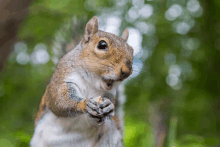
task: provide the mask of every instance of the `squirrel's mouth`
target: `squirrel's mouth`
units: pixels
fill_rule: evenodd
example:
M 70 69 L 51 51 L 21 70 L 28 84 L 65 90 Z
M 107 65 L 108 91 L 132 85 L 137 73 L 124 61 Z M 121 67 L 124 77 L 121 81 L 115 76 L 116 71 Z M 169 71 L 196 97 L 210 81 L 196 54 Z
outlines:
M 114 82 L 114 80 L 108 79 L 108 80 L 103 78 L 102 81 L 103 85 L 102 83 L 104 89 L 109 90 L 111 90 L 113 86 Z

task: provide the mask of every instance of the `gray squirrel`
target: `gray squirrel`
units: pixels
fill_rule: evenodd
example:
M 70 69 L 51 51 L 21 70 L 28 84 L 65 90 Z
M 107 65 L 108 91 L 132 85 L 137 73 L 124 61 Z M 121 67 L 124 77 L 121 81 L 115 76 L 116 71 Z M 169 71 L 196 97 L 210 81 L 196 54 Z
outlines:
M 133 48 L 126 43 L 129 34 L 126 28 L 120 37 L 113 34 L 98 30 L 98 22 L 97 17 L 93 17 L 87 24 L 85 29 L 85 33 L 80 43 L 73 49 L 64 55 L 60 60 L 53 74 L 42 98 L 35 121 L 35 131 L 30 143 L 30 147 L 115 147 L 123 147 L 123 119 L 119 116 L 120 110 L 119 87 L 121 82 L 131 75 L 132 72 Z

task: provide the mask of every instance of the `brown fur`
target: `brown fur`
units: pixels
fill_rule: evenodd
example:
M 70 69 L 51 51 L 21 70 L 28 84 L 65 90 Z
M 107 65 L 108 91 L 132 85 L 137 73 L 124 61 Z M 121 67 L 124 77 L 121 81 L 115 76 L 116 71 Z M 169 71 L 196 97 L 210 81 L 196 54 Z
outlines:
M 70 57 L 68 54 L 64 55 L 58 64 L 52 77 L 48 85 L 44 94 L 35 120 L 35 124 L 39 121 L 42 116 L 46 113 L 46 108 L 49 108 L 56 116 L 61 117 L 67 117 L 71 116 L 71 112 L 81 111 L 83 113 L 85 109 L 87 104 L 86 99 L 81 101 L 76 101 L 72 100 L 68 94 L 69 90 L 67 83 L 64 82 L 64 80 L 67 76 L 73 72 L 72 67 L 77 67 L 79 63 L 76 65 L 74 61 L 82 62 L 84 68 L 87 68 L 87 70 L 101 76 L 106 75 L 111 75 L 111 72 L 114 72 L 117 78 L 113 80 L 121 81 L 128 77 L 132 72 L 132 66 L 133 50 L 126 42 L 128 35 L 128 31 L 126 30 L 122 33 L 122 38 L 110 33 L 107 33 L 102 31 L 98 31 L 98 27 L 97 18 L 93 17 L 88 23 L 85 30 L 85 34 L 83 38 L 79 47 L 80 52 L 79 56 L 74 57 Z M 99 50 L 96 45 L 102 40 L 106 41 L 108 48 L 107 50 Z M 118 125 L 119 120 L 116 115 L 113 119 Z M 121 74 L 122 72 L 127 74 L 127 77 L 123 77 Z M 73 64 L 66 64 L 71 62 Z
M 108 75 L 109 69 L 110 69 L 114 71 L 118 76 L 121 74 L 121 70 L 126 73 L 129 73 L 129 76 L 132 72 L 131 67 L 132 60 L 133 50 L 130 46 L 126 44 L 126 41 L 119 37 L 113 34 L 104 32 L 102 31 L 98 31 L 93 37 L 92 41 L 82 50 L 81 55 L 81 59 L 86 63 L 88 68 L 90 68 L 90 71 L 94 71 L 97 74 L 102 75 L 107 73 Z M 108 50 L 104 51 L 97 49 L 97 45 L 99 41 L 100 41 L 103 40 L 107 42 L 108 46 Z
M 112 119 L 115 123 L 115 127 L 116 126 L 119 131 L 120 129 L 121 134 L 123 131 L 123 129 L 121 125 L 119 124 L 121 123 L 120 120 L 117 115 L 116 115 L 112 117 Z
M 86 104 L 86 98 L 84 101 L 80 101 L 77 105 L 76 104 L 77 110 L 85 112 L 83 111 L 87 108 L 86 107 L 87 102 Z
M 35 125 L 37 121 L 44 115 L 46 111 L 45 112 L 46 107 L 45 102 L 45 94 L 44 94 L 41 101 L 37 115 L 35 119 Z M 46 93 L 46 92 L 45 91 L 45 93 Z

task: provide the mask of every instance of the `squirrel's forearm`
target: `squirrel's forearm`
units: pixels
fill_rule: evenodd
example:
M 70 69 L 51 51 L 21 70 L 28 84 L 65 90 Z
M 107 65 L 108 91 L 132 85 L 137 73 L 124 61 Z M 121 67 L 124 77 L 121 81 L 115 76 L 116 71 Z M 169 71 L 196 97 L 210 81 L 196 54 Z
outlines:
M 79 91 L 76 84 L 71 82 L 66 82 L 59 85 L 54 86 L 52 85 L 47 85 L 51 87 L 46 87 L 48 88 L 47 95 L 48 93 L 48 98 L 50 98 L 51 99 L 47 101 L 47 107 L 56 115 L 60 117 L 68 117 L 78 115 L 83 113 L 86 107 L 86 99 L 81 97 L 79 93 Z

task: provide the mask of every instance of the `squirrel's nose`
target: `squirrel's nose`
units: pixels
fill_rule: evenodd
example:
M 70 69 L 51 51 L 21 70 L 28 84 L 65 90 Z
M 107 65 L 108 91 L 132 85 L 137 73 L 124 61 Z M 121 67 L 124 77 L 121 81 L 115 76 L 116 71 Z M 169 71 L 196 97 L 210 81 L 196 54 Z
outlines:
M 122 78 L 125 78 L 129 76 L 129 72 L 120 71 L 122 72 L 121 73 Z
M 121 81 L 128 77 L 131 73 L 131 71 L 128 67 L 124 66 L 121 68 L 120 82 Z

